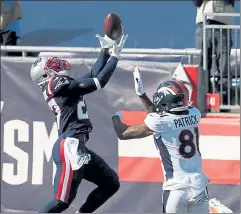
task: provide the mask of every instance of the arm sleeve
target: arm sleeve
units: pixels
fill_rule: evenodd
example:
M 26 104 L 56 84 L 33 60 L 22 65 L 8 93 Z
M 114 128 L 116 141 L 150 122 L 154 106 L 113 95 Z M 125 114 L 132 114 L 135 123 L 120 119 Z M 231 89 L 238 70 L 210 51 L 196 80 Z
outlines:
M 75 80 L 71 81 L 70 85 L 69 86 L 69 90 L 75 91 L 81 95 L 83 95 L 91 93 L 99 89 L 104 88 L 107 83 L 111 77 L 115 69 L 118 62 L 118 59 L 112 56 L 106 65 L 103 69 L 97 76 L 97 77 L 92 78 L 88 78 L 82 79 L 78 81 Z
M 98 76 L 98 75 L 105 66 L 107 62 L 110 57 L 109 53 L 104 53 L 106 52 L 101 51 L 98 58 L 95 63 L 91 70 L 91 77 L 93 78 Z
M 98 75 L 104 67 L 105 66 L 107 62 L 110 57 L 109 53 L 104 53 L 106 52 L 101 51 L 97 60 L 92 68 L 90 73 L 85 74 L 84 76 L 80 77 L 77 78 L 77 81 L 83 81 L 84 79 L 97 77 Z
M 91 78 L 92 77 L 91 73 L 89 73 L 85 74 L 85 75 L 81 77 L 77 77 L 76 80 L 79 81 L 83 81 L 84 79 Z

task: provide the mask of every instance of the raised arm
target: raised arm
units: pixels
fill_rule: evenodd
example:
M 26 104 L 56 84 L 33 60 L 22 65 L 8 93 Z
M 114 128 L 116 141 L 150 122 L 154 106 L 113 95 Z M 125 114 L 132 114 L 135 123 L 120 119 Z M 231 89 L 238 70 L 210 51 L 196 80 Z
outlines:
M 114 57 L 112 56 L 106 65 L 103 69 L 97 76 L 98 77 L 90 78 L 86 78 L 78 80 L 79 81 L 75 80 L 71 81 L 71 82 L 68 89 L 73 92 L 83 95 L 91 93 L 97 90 L 105 87 L 112 75 L 115 69 L 119 59 L 116 57 Z
M 105 66 L 110 57 L 109 50 L 109 48 L 102 48 L 97 60 L 96 61 L 94 65 L 91 70 L 91 76 L 92 78 L 97 77 L 97 76 Z
M 101 47 L 101 51 L 94 65 L 91 70 L 91 72 L 84 75 L 85 76 L 79 77 L 77 79 L 78 81 L 83 80 L 87 78 L 92 78 L 97 77 L 97 76 L 105 66 L 110 57 L 109 50 L 109 48 L 111 48 L 115 42 L 105 35 L 104 37 L 99 36 L 101 35 L 96 34 L 96 37 L 99 41 Z
M 110 57 L 109 50 L 108 48 L 104 49 L 101 49 L 101 51 L 98 58 L 97 59 L 91 70 L 91 72 L 86 74 L 83 76 L 77 78 L 76 80 L 78 81 L 82 81 L 87 78 L 92 78 L 97 77 L 97 76 L 105 66 Z
M 95 35 L 99 42 L 101 47 L 101 51 L 99 56 L 91 71 L 91 76 L 92 78 L 97 77 L 97 76 L 101 71 L 103 69 L 107 62 L 110 57 L 109 50 L 109 48 L 113 47 L 113 46 L 115 42 L 106 35 L 103 36 L 105 37 L 101 37 L 101 36 L 97 34 Z
M 148 97 L 145 92 L 144 94 L 143 94 L 140 96 L 139 97 L 147 113 L 150 113 L 154 111 L 154 106 L 152 102 Z
M 124 34 L 121 39 L 119 44 L 114 43 L 110 59 L 108 61 L 103 69 L 98 74 L 96 77 L 90 78 L 81 79 L 78 81 L 72 81 L 70 85 L 69 86 L 69 90 L 74 91 L 75 91 L 81 95 L 89 94 L 90 93 L 94 91 L 105 87 L 105 86 L 111 77 L 115 69 L 117 64 L 120 57 L 120 54 L 128 37 L 128 35 L 124 36 Z
M 145 123 L 144 122 L 138 125 L 128 126 L 125 124 L 121 122 L 121 120 L 122 116 L 120 112 L 117 112 L 113 117 L 112 115 L 112 120 L 115 132 L 116 132 L 116 134 L 120 140 L 127 140 L 132 139 L 143 138 L 149 136 L 153 134 L 153 131 L 149 129 Z
M 134 79 L 135 89 L 136 93 L 140 99 L 146 111 L 146 112 L 150 113 L 154 111 L 154 106 L 153 104 L 146 94 L 144 90 L 144 88 L 143 86 L 141 74 L 137 66 L 134 70 L 133 75 Z

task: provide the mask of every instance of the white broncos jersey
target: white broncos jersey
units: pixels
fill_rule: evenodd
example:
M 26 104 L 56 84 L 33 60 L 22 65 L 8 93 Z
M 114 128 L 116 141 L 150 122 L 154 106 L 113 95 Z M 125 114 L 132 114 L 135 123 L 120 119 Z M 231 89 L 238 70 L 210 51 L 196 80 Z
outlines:
M 193 107 L 189 107 L 187 114 L 183 115 L 177 115 L 169 113 L 161 114 L 156 113 L 152 113 L 148 114 L 144 121 L 147 126 L 155 133 L 153 134 L 156 146 L 160 154 L 162 160 L 162 164 L 164 173 L 164 180 L 163 189 L 169 190 L 182 188 L 187 187 L 202 188 L 206 186 L 209 180 L 203 173 L 202 168 L 202 161 L 201 154 L 199 150 L 199 125 L 201 118 L 201 113 L 197 108 Z

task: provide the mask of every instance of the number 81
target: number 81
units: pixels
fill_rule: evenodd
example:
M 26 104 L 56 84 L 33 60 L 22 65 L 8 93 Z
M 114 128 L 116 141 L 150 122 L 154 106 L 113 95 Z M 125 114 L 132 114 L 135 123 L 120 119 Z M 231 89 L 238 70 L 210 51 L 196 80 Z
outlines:
M 179 154 L 184 158 L 192 158 L 196 153 L 196 147 L 197 145 L 197 152 L 201 155 L 199 148 L 199 131 L 198 127 L 195 127 L 194 130 L 196 137 L 196 146 L 195 147 L 194 139 L 194 135 L 192 131 L 190 130 L 184 130 L 180 132 L 179 137 L 180 146 L 179 147 Z M 190 151 L 186 151 L 186 149 L 189 145 L 190 149 Z

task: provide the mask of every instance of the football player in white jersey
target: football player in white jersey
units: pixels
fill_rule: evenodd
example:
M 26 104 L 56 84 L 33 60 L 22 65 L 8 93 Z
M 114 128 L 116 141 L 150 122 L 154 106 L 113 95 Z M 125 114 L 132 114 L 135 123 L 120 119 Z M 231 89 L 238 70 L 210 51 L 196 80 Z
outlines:
M 201 117 L 200 111 L 196 108 L 188 105 L 189 101 L 189 93 L 186 87 L 181 82 L 175 81 L 166 81 L 160 84 L 153 96 L 153 103 L 146 95 L 142 85 L 139 71 L 135 68 L 134 78 L 136 90 L 146 109 L 149 112 L 144 121 L 138 125 L 128 126 L 121 122 L 122 115 L 119 111 L 113 115 L 112 119 L 115 131 L 119 139 L 123 140 L 143 138 L 153 134 L 155 145 L 159 152 L 162 163 L 164 175 L 163 192 L 162 200 L 164 213 L 209 213 L 208 195 L 206 187 L 210 180 L 204 174 L 202 170 L 202 161 L 201 154 L 199 150 L 199 125 Z

